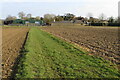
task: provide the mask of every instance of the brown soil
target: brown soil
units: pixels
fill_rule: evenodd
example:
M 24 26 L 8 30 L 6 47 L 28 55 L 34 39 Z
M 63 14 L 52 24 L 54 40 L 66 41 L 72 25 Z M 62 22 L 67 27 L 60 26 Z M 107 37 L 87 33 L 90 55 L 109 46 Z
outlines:
M 17 58 L 20 53 L 20 51 L 25 40 L 26 35 L 29 30 L 29 28 L 3 28 L 2 31 L 2 76 L 3 78 L 7 78 L 11 76 L 11 72 L 13 71 L 12 67 L 13 67 L 15 62 Z
M 120 43 L 119 45 L 120 38 L 118 36 L 118 29 L 120 29 L 120 28 L 114 27 L 116 28 L 110 27 L 89 27 L 83 26 L 85 27 L 46 27 L 42 28 L 42 29 L 55 35 L 61 37 L 77 44 L 80 46 L 85 47 L 90 50 L 90 54 L 88 55 L 94 55 L 102 57 L 107 60 L 109 60 L 113 62 L 114 63 L 120 64 L 120 53 L 119 55 L 120 49 L 119 51 Z

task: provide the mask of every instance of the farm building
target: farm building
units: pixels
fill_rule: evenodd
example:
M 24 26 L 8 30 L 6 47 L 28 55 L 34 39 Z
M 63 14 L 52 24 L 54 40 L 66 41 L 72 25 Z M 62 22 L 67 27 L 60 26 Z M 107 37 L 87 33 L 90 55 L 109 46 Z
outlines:
M 57 22 L 52 22 L 52 24 L 50 25 L 55 26 L 64 26 L 62 25 L 66 26 L 73 25 L 73 21 L 55 21 Z
M 25 21 L 25 24 L 29 26 L 29 25 L 32 26 L 30 25 L 39 26 L 44 24 L 44 21 L 42 20 L 36 20 L 31 18 L 31 19 Z
M 74 24 L 78 24 L 83 25 L 85 22 L 82 20 L 76 20 L 75 19 Z
M 64 26 L 77 25 L 84 25 L 86 22 L 83 20 L 74 20 L 70 21 L 61 21 L 53 22 L 52 25 L 55 26 L 59 26 L 64 25 Z
M 17 19 L 12 21 L 14 22 L 11 24 L 25 24 L 25 20 Z
M 44 21 L 42 20 L 36 20 L 32 19 L 26 20 L 19 19 L 15 19 L 15 20 L 4 21 L 4 24 L 7 25 L 20 25 L 33 26 L 40 26 L 44 24 Z

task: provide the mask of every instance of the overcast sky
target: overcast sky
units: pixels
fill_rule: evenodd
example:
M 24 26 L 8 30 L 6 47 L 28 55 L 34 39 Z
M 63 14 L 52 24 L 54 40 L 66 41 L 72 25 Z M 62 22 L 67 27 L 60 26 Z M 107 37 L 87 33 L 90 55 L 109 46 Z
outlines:
M 9 15 L 16 16 L 18 16 L 18 13 L 22 11 L 26 13 L 30 13 L 34 16 L 42 16 L 47 13 L 51 13 L 57 15 L 59 14 L 62 15 L 65 13 L 72 13 L 76 15 L 77 16 L 87 16 L 87 13 L 92 13 L 94 17 L 98 17 L 101 13 L 103 13 L 108 17 L 112 16 L 117 17 L 118 15 L 118 1 L 120 0 L 0 0 L 0 18 L 5 18 Z

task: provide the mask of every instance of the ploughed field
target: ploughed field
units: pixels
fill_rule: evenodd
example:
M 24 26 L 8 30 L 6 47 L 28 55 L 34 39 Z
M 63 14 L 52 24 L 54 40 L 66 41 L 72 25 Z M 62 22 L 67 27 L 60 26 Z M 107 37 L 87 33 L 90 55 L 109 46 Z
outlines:
M 2 74 L 3 78 L 6 78 L 10 76 L 11 75 L 11 71 L 14 69 L 12 69 L 17 58 L 20 53 L 19 54 L 21 47 L 22 49 L 22 46 L 26 37 L 27 31 L 28 33 L 29 28 L 13 28 L 11 27 L 7 28 L 9 27 L 4 28 L 3 26 L 2 33 Z
M 5 78 L 9 77 L 10 76 L 14 78 L 15 79 L 19 79 L 23 80 L 27 78 L 119 78 L 120 76 L 119 71 L 116 64 L 111 63 L 110 61 L 106 60 L 101 57 L 97 57 L 91 54 L 94 50 L 91 51 L 91 53 L 85 50 L 80 48 L 80 47 L 70 43 L 61 39 L 60 38 L 48 33 L 49 32 L 54 32 L 52 31 L 56 32 L 55 35 L 58 35 L 57 31 L 59 32 L 59 36 L 65 35 L 63 37 L 69 40 L 73 38 L 73 40 L 75 39 L 76 40 L 74 36 L 75 35 L 75 32 L 78 36 L 79 31 L 77 32 L 75 31 L 83 29 L 81 28 L 83 27 L 77 28 L 79 27 L 73 28 L 74 27 L 62 28 L 55 27 L 45 28 L 41 28 L 47 31 L 49 31 L 48 32 L 46 32 L 37 27 L 33 27 L 29 28 L 25 27 L 12 27 L 4 28 L 3 26 L 2 39 L 3 40 L 2 47 L 2 61 L 3 72 L 2 77 Z M 71 33 L 74 33 L 73 35 L 69 34 Z M 69 39 L 70 35 L 72 37 Z M 86 30 L 88 29 L 86 26 Z M 71 40 L 73 43 L 74 41 Z M 20 52 L 21 50 L 22 52 L 22 53 Z M 89 30 L 88 33 L 90 30 L 89 28 Z M 68 30 L 69 32 L 66 31 Z M 16 64 L 17 61 L 17 66 Z M 10 74 L 13 73 L 12 75 Z M 24 49 L 23 47 L 24 45 Z
M 120 53 L 119 55 L 120 52 L 119 50 L 120 44 L 117 42 L 120 41 L 120 38 L 118 36 L 118 28 L 116 27 L 112 28 L 114 27 L 85 27 L 87 26 L 79 27 L 64 27 L 66 26 L 60 27 L 55 26 L 53 27 L 46 27 L 42 29 L 53 34 L 60 37 L 75 43 L 90 50 L 90 55 L 96 55 L 104 58 L 104 59 L 112 61 L 114 63 L 120 64 Z

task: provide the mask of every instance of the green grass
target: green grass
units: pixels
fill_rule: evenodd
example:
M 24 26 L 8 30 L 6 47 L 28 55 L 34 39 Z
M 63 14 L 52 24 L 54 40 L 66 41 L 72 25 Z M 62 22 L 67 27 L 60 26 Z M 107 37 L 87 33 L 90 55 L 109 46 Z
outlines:
M 87 55 L 87 53 L 82 51 L 81 50 L 66 42 L 60 39 L 55 37 L 52 35 L 40 30 L 41 29 L 35 28 L 31 28 L 30 32 L 29 33 L 28 39 L 25 46 L 25 52 L 23 53 L 18 66 L 18 70 L 16 74 L 15 78 L 101 78 L 116 78 L 120 76 L 120 75 L 118 72 L 116 65 L 104 60 L 105 59 L 95 57 L 93 56 Z

